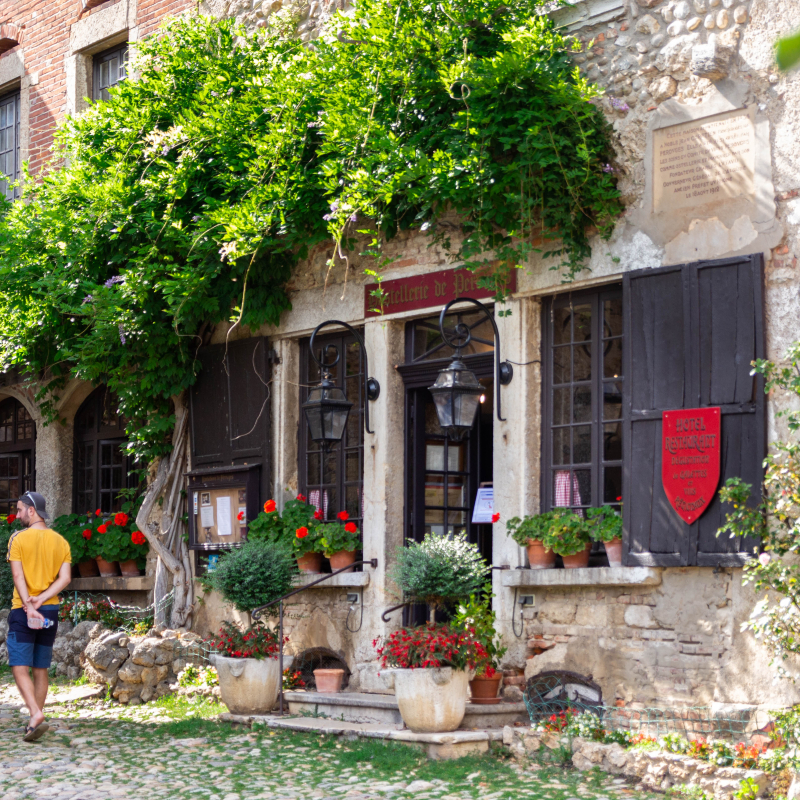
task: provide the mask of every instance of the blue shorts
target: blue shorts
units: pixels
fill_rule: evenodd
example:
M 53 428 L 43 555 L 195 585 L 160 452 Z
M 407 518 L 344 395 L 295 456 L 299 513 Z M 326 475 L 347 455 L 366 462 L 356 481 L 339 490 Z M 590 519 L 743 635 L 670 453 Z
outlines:
M 51 663 L 53 646 L 57 631 L 59 605 L 44 605 L 38 610 L 44 617 L 53 621 L 54 625 L 45 629 L 30 629 L 27 624 L 27 615 L 24 609 L 13 609 L 8 616 L 9 629 L 6 641 L 8 652 L 8 662 L 10 666 L 25 666 L 36 668 L 48 669 Z

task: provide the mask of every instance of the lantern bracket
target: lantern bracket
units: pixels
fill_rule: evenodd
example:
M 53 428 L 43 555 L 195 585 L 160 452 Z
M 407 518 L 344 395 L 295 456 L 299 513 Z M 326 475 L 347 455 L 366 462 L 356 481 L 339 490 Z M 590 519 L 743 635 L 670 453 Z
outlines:
M 340 361 L 341 355 L 337 346 L 329 343 L 324 349 L 321 360 L 317 358 L 314 348 L 315 337 L 324 328 L 328 326 L 339 326 L 344 328 L 352 334 L 360 346 L 364 364 L 364 380 L 363 385 L 366 401 L 376 401 L 380 394 L 380 384 L 376 379 L 369 377 L 368 357 L 363 338 L 352 326 L 345 322 L 331 319 L 320 323 L 314 330 L 310 338 L 309 347 L 312 357 L 320 368 L 323 381 L 331 379 L 330 369 Z M 370 430 L 369 413 L 369 402 L 365 402 L 364 407 L 364 420 L 366 432 L 374 435 L 374 431 Z M 333 360 L 329 362 L 326 361 L 330 350 L 334 351 Z
M 508 385 L 513 377 L 513 366 L 507 361 L 501 363 L 500 338 L 499 331 L 493 315 L 486 306 L 473 298 L 465 297 L 458 297 L 447 303 L 441 310 L 439 321 L 440 331 L 444 341 L 456 350 L 456 357 L 460 356 L 460 351 L 470 343 L 472 337 L 469 327 L 462 322 L 458 322 L 449 337 L 445 330 L 444 324 L 447 312 L 455 304 L 465 302 L 470 303 L 479 309 L 483 311 L 493 328 L 495 349 L 496 397 L 496 413 L 499 421 L 507 421 L 501 415 L 501 399 L 500 386 Z M 464 339 L 463 343 L 457 343 Z

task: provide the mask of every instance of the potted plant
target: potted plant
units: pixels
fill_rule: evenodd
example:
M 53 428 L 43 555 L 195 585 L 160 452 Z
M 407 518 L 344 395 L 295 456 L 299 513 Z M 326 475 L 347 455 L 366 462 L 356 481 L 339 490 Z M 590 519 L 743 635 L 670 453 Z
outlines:
M 228 621 L 223 621 L 218 638 L 209 643 L 214 651 L 209 659 L 218 673 L 221 700 L 232 713 L 245 715 L 270 713 L 278 696 L 281 680 L 278 655 L 280 646 L 278 633 L 264 624 L 259 623 L 243 630 Z
M 554 515 L 553 511 L 542 514 L 521 518 L 515 517 L 507 521 L 506 528 L 516 543 L 527 548 L 529 565 L 531 569 L 546 569 L 555 567 L 556 559 L 556 553 L 552 550 L 545 547 L 543 540 L 552 523 Z
M 565 568 L 580 568 L 588 566 L 591 543 L 588 532 L 588 526 L 586 520 L 578 514 L 568 509 L 557 509 L 552 512 L 552 520 L 544 539 L 544 545 L 562 557 Z
M 395 694 L 402 719 L 409 729 L 418 733 L 434 733 L 456 730 L 462 722 L 466 708 L 469 673 L 486 657 L 485 649 L 465 630 L 457 630 L 446 625 L 428 624 L 417 628 L 403 628 L 392 633 L 383 641 L 375 640 L 376 651 L 382 667 L 392 667 L 394 672 Z
M 496 631 L 496 614 L 492 607 L 493 594 L 490 583 L 484 587 L 482 596 L 472 594 L 468 601 L 459 605 L 453 619 L 453 627 L 466 631 L 482 646 L 486 656 L 478 661 L 475 668 L 475 676 L 469 683 L 472 702 L 478 704 L 495 704 L 500 702 L 499 693 L 502 677 L 499 671 L 500 661 L 508 649 L 500 646 L 501 637 Z
M 622 567 L 622 518 L 619 512 L 610 506 L 604 506 L 599 508 L 587 509 L 587 523 L 590 537 L 595 541 L 603 541 L 610 567 Z
M 66 539 L 70 547 L 72 563 L 77 569 L 80 577 L 95 577 L 99 575 L 98 565 L 95 559 L 97 540 L 91 542 L 96 530 L 86 515 L 70 514 L 57 517 L 50 527 Z
M 322 567 L 322 552 L 321 533 L 319 525 L 309 525 L 296 528 L 294 539 L 292 541 L 292 547 L 296 558 L 299 571 L 308 574 L 320 574 Z
M 428 533 L 421 542 L 414 542 L 396 551 L 396 562 L 391 577 L 402 590 L 406 598 L 425 603 L 429 606 L 429 622 L 435 622 L 436 609 L 444 605 L 453 604 L 479 592 L 488 574 L 489 570 L 477 547 L 466 540 L 466 534 L 455 534 L 452 538 Z
M 118 512 L 107 521 L 97 527 L 99 553 L 97 557 L 103 575 L 102 561 L 112 564 L 117 563 L 123 576 L 131 577 L 140 575 L 140 569 L 144 567 L 149 548 L 144 534 L 132 525 L 129 515 L 123 512 Z
M 10 565 L 4 558 L 0 560 L 0 608 L 10 608 L 14 589 L 14 583 Z M 17 520 L 16 514 L 11 513 L 4 517 L 0 515 L 0 552 L 4 553 L 8 553 L 8 542 L 10 538 L 16 531 L 21 530 L 25 527 L 21 522 Z
M 347 567 L 355 561 L 356 552 L 361 545 L 359 530 L 355 523 L 347 521 L 349 516 L 347 511 L 341 511 L 337 516 L 337 522 L 319 524 L 320 540 L 324 555 L 330 562 L 332 571 Z M 354 568 L 350 567 L 348 572 L 352 572 Z

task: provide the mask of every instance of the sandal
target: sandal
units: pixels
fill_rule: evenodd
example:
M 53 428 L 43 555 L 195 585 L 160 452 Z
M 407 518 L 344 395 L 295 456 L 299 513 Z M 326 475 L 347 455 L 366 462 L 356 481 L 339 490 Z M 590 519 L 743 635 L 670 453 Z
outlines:
M 50 726 L 45 721 L 36 726 L 28 726 L 22 741 L 28 742 L 32 742 L 36 741 L 50 729 Z

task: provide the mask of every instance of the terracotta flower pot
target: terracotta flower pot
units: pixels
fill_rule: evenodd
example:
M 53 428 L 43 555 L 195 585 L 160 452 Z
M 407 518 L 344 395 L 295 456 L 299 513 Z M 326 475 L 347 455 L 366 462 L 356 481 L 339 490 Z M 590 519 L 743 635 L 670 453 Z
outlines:
M 340 693 L 342 683 L 344 676 L 344 669 L 313 669 L 317 693 Z
M 453 731 L 457 729 L 463 720 L 466 710 L 468 675 L 466 671 L 445 667 L 439 668 L 401 669 L 394 670 L 395 680 L 395 694 L 401 716 L 406 726 L 412 731 L 418 733 L 433 733 Z
M 587 543 L 586 548 L 578 553 L 573 555 L 566 555 L 562 556 L 564 567 L 568 569 L 588 567 L 589 558 L 591 547 L 591 543 Z
M 97 555 L 96 560 L 101 577 L 114 577 L 119 575 L 118 562 L 109 562 Z
M 547 569 L 555 567 L 556 555 L 554 551 L 545 548 L 541 540 L 528 539 L 527 550 L 529 564 L 531 569 Z
M 604 543 L 605 548 L 610 567 L 622 567 L 622 543 L 620 538 L 616 538 L 608 542 Z
M 98 564 L 94 559 L 91 559 L 80 562 L 77 566 L 81 578 L 96 577 L 99 575 Z
M 120 571 L 124 577 L 135 577 L 141 574 L 135 559 L 119 562 Z
M 302 573 L 313 574 L 318 574 L 321 572 L 322 564 L 322 553 L 309 553 L 297 557 L 298 568 Z
M 350 566 L 355 560 L 356 550 L 351 551 L 340 551 L 332 554 L 329 558 L 332 572 L 333 571 Z M 346 572 L 353 572 L 353 567 L 350 567 Z
M 496 704 L 501 702 L 501 698 L 498 696 L 501 680 L 502 682 L 502 674 L 498 674 L 494 677 L 477 677 L 469 682 L 471 694 L 471 702 L 475 704 Z

